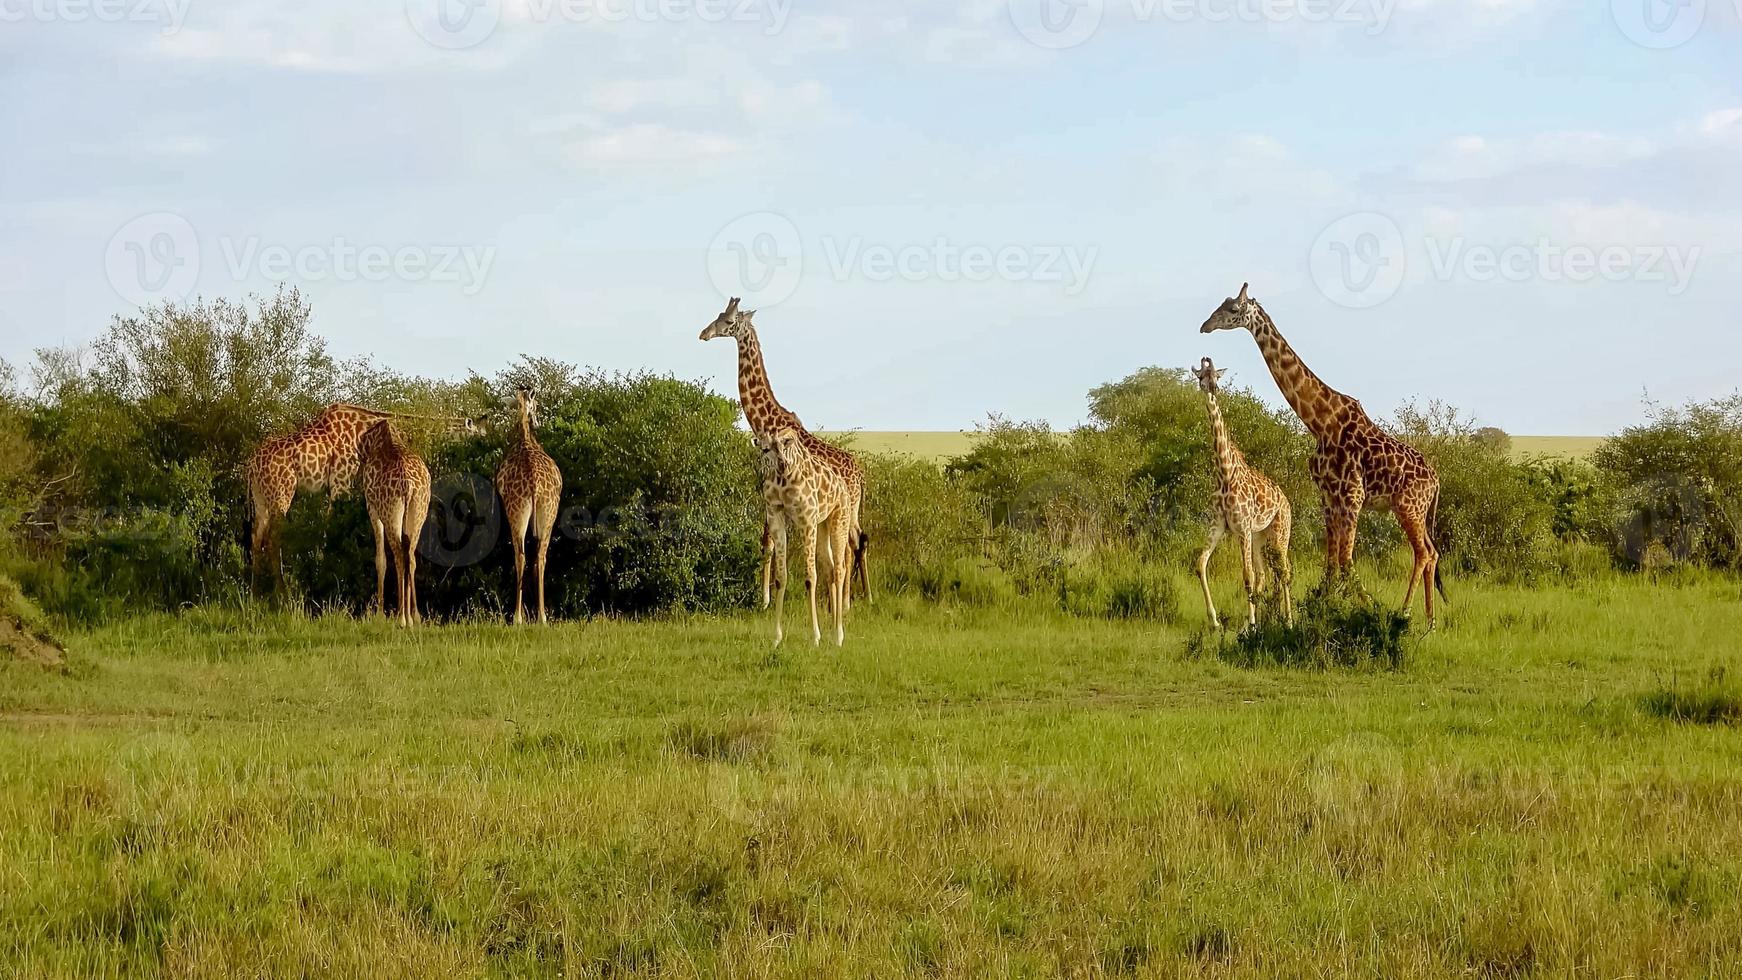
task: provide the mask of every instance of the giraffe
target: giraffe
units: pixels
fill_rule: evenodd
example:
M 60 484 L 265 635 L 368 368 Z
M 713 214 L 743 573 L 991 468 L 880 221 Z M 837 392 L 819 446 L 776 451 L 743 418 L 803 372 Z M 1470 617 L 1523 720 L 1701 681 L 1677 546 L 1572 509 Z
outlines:
M 736 340 L 739 357 L 738 379 L 741 404 L 754 439 L 765 448 L 773 446 L 773 437 L 783 428 L 795 430 L 807 451 L 842 477 L 850 495 L 852 526 L 848 535 L 852 550 L 851 571 L 869 603 L 872 599 L 866 552 L 869 540 L 862 527 L 864 480 L 862 468 L 853 454 L 813 436 L 802 424 L 797 416 L 778 402 L 770 386 L 753 320 L 756 311 L 739 310 L 740 298 L 732 297 L 724 310 L 699 334 L 702 341 L 725 337 Z M 761 542 L 762 555 L 761 576 L 764 610 L 770 605 L 771 568 L 781 512 L 777 503 L 766 509 Z M 778 495 L 770 496 L 772 459 L 764 453 L 762 473 L 765 501 L 778 500 Z M 852 590 L 849 586 L 845 596 L 850 607 Z
M 244 476 L 248 489 L 252 519 L 251 554 L 253 576 L 257 585 L 269 570 L 274 581 L 282 584 L 283 572 L 279 554 L 281 525 L 299 491 L 324 491 L 341 496 L 354 486 L 360 465 L 358 446 L 362 435 L 377 422 L 392 418 L 453 423 L 461 420 L 384 412 L 344 403 L 329 404 L 313 421 L 291 434 L 268 439 L 260 445 L 245 463 Z
M 765 470 L 772 475 L 772 488 L 764 492 L 778 498 L 783 517 L 773 528 L 777 553 L 773 569 L 776 595 L 776 647 L 784 640 L 783 619 L 787 572 L 787 527 L 794 527 L 802 540 L 806 591 L 810 609 L 814 646 L 821 643 L 816 590 L 816 562 L 819 531 L 825 536 L 827 560 L 830 565 L 828 605 L 833 616 L 836 647 L 844 645 L 844 614 L 851 586 L 849 579 L 851 558 L 849 540 L 853 527 L 856 497 L 844 476 L 810 448 L 800 429 L 782 425 L 764 444 Z
M 1217 400 L 1220 380 L 1227 370 L 1218 370 L 1207 356 L 1193 372 L 1205 397 L 1216 456 L 1218 481 L 1217 516 L 1209 531 L 1209 540 L 1197 563 L 1211 625 L 1221 626 L 1211 594 L 1207 567 L 1223 533 L 1233 533 L 1241 548 L 1244 581 L 1248 599 L 1248 626 L 1256 623 L 1256 596 L 1263 588 L 1263 562 L 1254 563 L 1253 535 L 1267 533 L 1277 555 L 1285 618 L 1292 625 L 1291 571 L 1289 549 L 1293 512 L 1285 493 L 1269 478 L 1249 465 L 1230 437 Z
M 1351 572 L 1357 524 L 1364 505 L 1387 507 L 1394 512 L 1412 548 L 1414 560 L 1402 607 L 1409 610 L 1417 583 L 1421 582 L 1429 630 L 1434 624 L 1434 591 L 1447 598 L 1439 573 L 1439 552 L 1433 541 L 1441 487 L 1434 468 L 1419 451 L 1386 433 L 1367 415 L 1358 401 L 1329 387 L 1303 363 L 1244 284 L 1238 296 L 1225 300 L 1201 326 L 1202 333 L 1241 328 L 1251 332 L 1282 394 L 1316 440 L 1317 448 L 1308 468 L 1323 497 L 1327 530 L 1327 583 L 1339 582 Z
M 537 582 L 538 619 L 541 624 L 548 623 L 545 602 L 545 573 L 548 550 L 557 518 L 562 485 L 562 475 L 555 461 L 544 451 L 535 434 L 539 416 L 536 396 L 528 389 L 516 391 L 519 411 L 518 435 L 497 472 L 496 485 L 506 513 L 514 552 L 516 583 L 516 604 L 512 621 L 522 624 L 525 605 L 523 594 L 526 558 L 525 538 L 530 528 L 536 542 L 534 572 Z
M 416 603 L 416 546 L 429 511 L 431 492 L 431 477 L 425 462 L 403 444 L 390 422 L 384 419 L 372 424 L 359 441 L 362 484 L 375 543 L 377 580 L 375 608 L 385 614 L 385 579 L 390 549 L 397 579 L 397 617 L 402 625 L 409 626 L 420 620 Z

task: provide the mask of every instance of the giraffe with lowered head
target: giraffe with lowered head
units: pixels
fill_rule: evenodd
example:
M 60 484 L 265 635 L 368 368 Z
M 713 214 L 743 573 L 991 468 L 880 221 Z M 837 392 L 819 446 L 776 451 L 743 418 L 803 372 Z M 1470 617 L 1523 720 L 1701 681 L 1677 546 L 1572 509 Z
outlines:
M 796 530 L 802 543 L 806 593 L 809 606 L 814 644 L 821 645 L 816 588 L 816 565 L 819 531 L 824 537 L 830 569 L 828 607 L 832 614 L 837 648 L 844 644 L 844 615 L 850 590 L 849 572 L 852 559 L 848 542 L 854 526 L 856 497 L 843 475 L 810 449 L 802 430 L 783 425 L 764 444 L 765 471 L 771 484 L 764 492 L 778 499 L 784 519 L 773 528 L 776 554 L 773 569 L 776 615 L 776 647 L 784 640 L 783 619 L 787 577 L 788 526 Z
M 1414 558 L 1403 605 L 1408 610 L 1418 581 L 1422 586 L 1429 629 L 1434 625 L 1434 590 L 1446 597 L 1439 573 L 1439 553 L 1434 541 L 1440 492 L 1438 473 L 1420 452 L 1388 434 L 1372 421 L 1358 401 L 1329 387 L 1303 363 L 1245 284 L 1238 295 L 1224 301 L 1202 325 L 1201 333 L 1240 328 L 1251 333 L 1284 397 L 1314 437 L 1318 446 L 1308 468 L 1323 497 L 1327 530 L 1327 582 L 1338 582 L 1351 572 L 1357 524 L 1364 505 L 1389 508 L 1395 514 L 1411 546 Z
M 466 421 L 386 412 L 338 402 L 326 407 L 313 421 L 289 435 L 271 438 L 262 443 L 245 463 L 244 474 L 252 511 L 251 558 L 256 584 L 269 572 L 276 583 L 283 579 L 279 552 L 281 525 L 299 491 L 325 491 L 336 496 L 349 492 L 355 484 L 360 464 L 359 445 L 364 433 L 378 423 L 392 418 L 458 424 Z
M 363 490 L 375 543 L 377 578 L 376 609 L 385 614 L 385 579 L 390 551 L 397 581 L 397 620 L 407 627 L 420 620 L 416 602 L 416 545 L 428 516 L 432 489 L 430 473 L 424 461 L 404 444 L 390 422 L 382 419 L 366 430 L 359 443 Z
M 544 451 L 535 434 L 538 418 L 538 403 L 533 391 L 522 389 L 516 392 L 518 404 L 518 427 L 515 439 L 497 473 L 496 486 L 504 506 L 514 552 L 516 583 L 516 603 L 512 620 L 517 624 L 523 622 L 526 539 L 529 528 L 535 540 L 534 573 L 536 579 L 538 616 L 540 624 L 547 623 L 545 596 L 545 574 L 548 551 L 557 518 L 562 485 L 562 474 L 552 457 Z
M 783 429 L 794 430 L 807 451 L 843 479 L 850 497 L 849 545 L 853 556 L 847 567 L 861 585 L 868 602 L 872 598 L 866 556 L 868 540 L 861 523 L 865 475 L 854 455 L 819 438 L 806 430 L 796 415 L 778 402 L 769 384 L 761 348 L 752 319 L 757 311 L 739 309 L 740 299 L 733 296 L 725 309 L 699 334 L 702 341 L 725 337 L 736 340 L 739 357 L 738 379 L 741 405 L 755 440 L 766 449 L 773 446 L 774 437 Z M 762 568 L 763 608 L 770 604 L 771 569 L 780 522 L 785 517 L 778 493 L 772 493 L 771 459 L 764 453 L 763 478 L 767 509 L 762 536 Z M 850 606 L 852 589 L 847 587 L 844 598 Z
M 1205 397 L 1212 433 L 1218 481 L 1215 520 L 1210 527 L 1209 540 L 1197 563 L 1211 625 L 1221 626 L 1209 586 L 1208 564 L 1224 533 L 1233 534 L 1240 547 L 1248 609 L 1248 625 L 1256 624 L 1256 597 L 1263 589 L 1263 559 L 1254 560 L 1253 544 L 1255 535 L 1266 533 L 1276 552 L 1285 619 L 1292 624 L 1291 571 L 1289 549 L 1293 512 L 1285 493 L 1268 477 L 1249 465 L 1229 434 L 1216 397 L 1225 370 L 1218 370 L 1207 356 L 1193 372 Z

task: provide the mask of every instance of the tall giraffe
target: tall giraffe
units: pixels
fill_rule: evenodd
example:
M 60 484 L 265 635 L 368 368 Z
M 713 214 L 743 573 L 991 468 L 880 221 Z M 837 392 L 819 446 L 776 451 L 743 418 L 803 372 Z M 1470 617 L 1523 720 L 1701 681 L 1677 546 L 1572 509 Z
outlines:
M 787 525 L 792 524 L 802 541 L 806 591 L 815 646 L 821 643 L 816 590 L 816 563 L 819 532 L 823 534 L 830 568 L 828 606 L 833 616 L 836 647 L 844 645 L 844 615 L 850 589 L 850 537 L 854 526 L 856 497 L 844 476 L 810 448 L 802 430 L 783 425 L 765 444 L 765 471 L 771 476 L 771 488 L 764 491 L 778 499 L 785 518 L 774 529 L 777 553 L 773 573 L 776 585 L 776 647 L 782 642 L 787 570 Z
M 377 578 L 376 608 L 385 615 L 384 592 L 389 549 L 397 578 L 397 617 L 402 625 L 410 626 L 419 620 L 416 596 L 416 555 L 418 539 L 428 516 L 431 494 L 430 472 L 422 459 L 404 445 L 388 420 L 379 420 L 366 430 L 358 443 L 363 489 L 375 543 Z
M 1248 604 L 1248 625 L 1256 623 L 1256 596 L 1263 588 L 1263 557 L 1254 566 L 1253 535 L 1266 532 L 1276 552 L 1286 620 L 1292 624 L 1291 571 L 1289 548 L 1293 512 L 1285 493 L 1269 478 L 1249 465 L 1230 437 L 1217 400 L 1220 380 L 1227 371 L 1217 369 L 1207 356 L 1193 372 L 1205 396 L 1216 457 L 1218 482 L 1217 515 L 1209 530 L 1209 540 L 1197 563 L 1211 624 L 1220 627 L 1209 584 L 1207 566 L 1224 533 L 1232 533 L 1240 545 Z
M 496 485 L 506 513 L 514 552 L 516 583 L 516 603 L 513 620 L 517 625 L 522 622 L 525 605 L 523 594 L 526 558 L 526 538 L 529 528 L 536 541 L 534 572 L 537 582 L 538 619 L 541 624 L 548 622 L 545 604 L 545 573 L 548 550 L 557 518 L 562 485 L 562 475 L 555 461 L 544 451 L 535 434 L 538 418 L 537 398 L 531 390 L 521 389 L 516 392 L 519 410 L 519 424 L 516 438 L 497 473 Z
M 739 357 L 738 379 L 741 405 L 754 437 L 764 448 L 772 447 L 774 437 L 780 430 L 790 428 L 798 434 L 806 450 L 843 478 L 851 498 L 851 522 L 849 542 L 852 551 L 851 574 L 860 583 L 867 601 L 872 600 L 866 554 L 868 539 L 861 526 L 865 476 L 854 455 L 811 434 L 795 414 L 780 404 L 771 390 L 753 320 L 756 311 L 740 311 L 740 298 L 732 297 L 724 310 L 699 334 L 702 341 L 725 337 L 736 340 Z M 772 502 L 766 512 L 762 538 L 762 565 L 763 609 L 770 604 L 770 574 L 779 522 L 785 518 L 780 506 Z M 762 474 L 766 500 L 777 501 L 779 496 L 767 494 L 772 479 L 766 455 Z M 852 589 L 848 587 L 846 599 L 850 607 Z
M 252 511 L 251 557 L 253 574 L 257 586 L 269 569 L 274 582 L 282 582 L 282 566 L 279 553 L 281 525 L 299 491 L 325 491 L 337 496 L 349 492 L 355 483 L 360 464 L 359 443 L 364 433 L 376 423 L 393 418 L 454 423 L 467 421 L 379 411 L 338 402 L 326 407 L 313 421 L 293 433 L 264 441 L 247 460 L 244 473 Z
M 1434 590 L 1447 597 L 1439 574 L 1439 552 L 1433 541 L 1441 486 L 1434 468 L 1420 452 L 1386 433 L 1366 414 L 1358 401 L 1329 387 L 1304 364 L 1257 301 L 1250 297 L 1247 283 L 1236 297 L 1226 299 L 1202 325 L 1201 333 L 1243 328 L 1253 335 L 1282 393 L 1318 444 L 1309 471 L 1323 498 L 1327 530 L 1328 580 L 1336 583 L 1351 571 L 1357 524 L 1364 505 L 1390 507 L 1412 546 L 1414 561 L 1403 604 L 1408 610 L 1418 581 L 1422 583 L 1429 629 L 1434 623 Z

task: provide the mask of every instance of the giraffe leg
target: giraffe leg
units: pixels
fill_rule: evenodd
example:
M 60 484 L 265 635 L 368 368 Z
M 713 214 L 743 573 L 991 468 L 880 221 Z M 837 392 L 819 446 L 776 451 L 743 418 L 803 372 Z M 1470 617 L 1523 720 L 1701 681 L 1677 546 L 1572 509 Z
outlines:
M 531 505 L 521 505 L 515 507 L 509 514 L 509 533 L 514 555 L 515 585 L 515 605 L 513 610 L 512 621 L 516 626 L 524 623 L 524 590 L 526 537 L 532 514 Z
M 1213 628 L 1219 628 L 1221 624 L 1214 605 L 1207 570 L 1208 564 L 1225 531 L 1223 522 L 1219 519 L 1211 525 L 1207 545 L 1201 553 L 1197 563 L 1199 575 L 1203 590 L 1208 616 Z
M 812 628 L 814 646 L 820 646 L 821 636 L 818 614 L 817 585 L 818 526 L 813 520 L 805 524 L 802 531 L 803 537 L 803 559 L 805 575 L 805 584 Z
M 1257 579 L 1254 561 L 1253 536 L 1248 528 L 1235 531 L 1241 550 L 1243 569 L 1243 582 L 1246 592 L 1248 608 L 1248 626 L 1256 625 L 1256 603 L 1257 599 L 1256 584 Z
M 542 528 L 542 533 L 537 542 L 537 551 L 535 569 L 537 580 L 537 592 L 539 621 L 541 625 L 548 625 L 545 595 L 545 578 L 549 546 L 553 537 L 557 513 L 557 500 L 547 500 L 535 515 L 535 530 Z
M 774 547 L 772 523 L 775 519 L 771 514 L 765 513 L 761 539 L 761 563 L 762 607 L 765 611 L 770 606 L 770 594 Z
M 784 515 L 777 515 L 770 530 L 772 546 L 774 550 L 771 569 L 775 592 L 776 632 L 775 647 L 779 647 L 784 640 L 783 620 L 788 570 L 787 533 Z
M 1281 590 L 1285 621 L 1288 625 L 1293 626 L 1292 595 L 1292 570 L 1289 550 L 1292 528 L 1292 513 L 1285 500 L 1270 529 L 1270 537 L 1277 554 L 1279 583 Z
M 423 528 L 429 512 L 429 491 L 420 491 L 413 503 L 411 511 L 408 515 L 404 538 L 407 560 L 408 611 L 413 625 L 418 624 L 422 621 L 417 588 L 417 551 Z
M 1433 626 L 1433 592 L 1432 577 L 1435 560 L 1434 548 L 1429 538 L 1424 513 L 1418 508 L 1399 504 L 1393 509 L 1412 549 L 1413 562 L 1402 607 L 1407 616 L 1413 600 L 1413 593 L 1418 581 L 1423 583 L 1425 609 L 1430 631 Z
M 844 617 L 849 601 L 852 585 L 853 551 L 849 539 L 854 530 L 844 515 L 838 515 L 831 528 L 835 569 L 833 577 L 834 587 L 837 591 L 834 620 L 835 630 L 835 641 L 838 648 L 844 646 Z
M 387 615 L 385 604 L 385 589 L 388 560 L 386 551 L 385 530 L 383 522 L 372 517 L 370 522 L 373 533 L 375 546 L 375 561 L 377 576 L 377 588 L 372 611 L 383 616 Z
M 403 550 L 405 505 L 403 500 L 392 505 L 387 516 L 385 532 L 389 540 L 397 582 L 396 587 L 396 595 L 399 603 L 396 615 L 402 626 L 410 624 L 405 610 L 406 588 L 406 579 L 405 558 Z

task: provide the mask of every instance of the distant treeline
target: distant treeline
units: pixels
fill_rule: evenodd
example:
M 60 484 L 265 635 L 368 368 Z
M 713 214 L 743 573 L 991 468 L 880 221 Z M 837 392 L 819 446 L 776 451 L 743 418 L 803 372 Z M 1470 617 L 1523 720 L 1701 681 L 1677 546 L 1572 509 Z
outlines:
M 534 388 L 545 409 L 539 437 L 565 473 L 564 508 L 548 576 L 553 610 L 559 616 L 732 609 L 752 603 L 760 519 L 755 454 L 732 402 L 688 381 L 648 373 L 612 374 L 534 357 L 456 383 L 407 376 L 367 361 L 337 361 L 311 327 L 311 308 L 293 288 L 268 298 L 160 307 L 115 320 L 89 349 L 42 351 L 23 375 L 0 363 L 0 565 L 50 612 L 73 623 L 247 597 L 244 458 L 263 437 L 295 429 L 331 401 L 486 421 L 479 436 L 454 440 L 408 427 L 436 476 L 436 499 L 424 542 L 422 594 L 433 616 L 501 615 L 512 601 L 509 548 L 489 484 L 510 437 L 514 388 Z M 880 590 L 956 602 L 1049 602 L 1083 615 L 1174 617 L 1181 607 L 1174 580 L 1201 543 L 1215 483 L 1203 399 L 1186 370 L 1147 368 L 1090 392 L 1091 422 L 1066 433 L 993 415 L 970 451 L 943 464 L 868 455 L 867 529 Z M 1522 583 L 1610 568 L 1737 567 L 1742 496 L 1742 396 L 1677 409 L 1649 408 L 1646 420 L 1611 439 L 1589 460 L 1511 460 L 1507 437 L 1440 405 L 1403 407 L 1391 427 L 1434 459 L 1443 480 L 1440 541 L 1449 574 L 1497 576 Z M 305 494 L 291 511 L 284 561 L 294 597 L 314 608 L 361 609 L 374 592 L 373 546 L 358 493 L 333 501 Z M 1313 444 L 1294 416 L 1238 389 L 1221 398 L 1230 431 L 1252 463 L 1278 479 L 1293 499 L 1303 582 L 1315 581 L 1323 529 L 1306 466 Z M 1368 556 L 1388 555 L 1402 544 L 1394 521 L 1369 514 L 1359 540 Z

